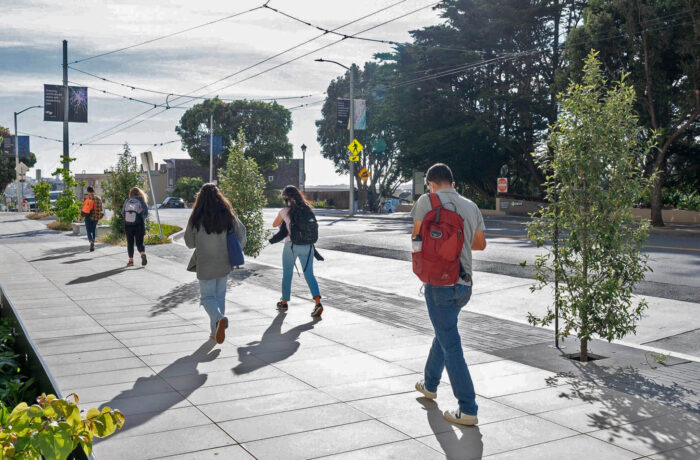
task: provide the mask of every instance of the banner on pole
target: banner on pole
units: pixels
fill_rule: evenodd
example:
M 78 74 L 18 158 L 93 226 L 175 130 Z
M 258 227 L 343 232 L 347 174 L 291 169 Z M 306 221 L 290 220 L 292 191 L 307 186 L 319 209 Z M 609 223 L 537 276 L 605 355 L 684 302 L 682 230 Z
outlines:
M 20 158 L 29 157 L 30 153 L 30 147 L 29 136 L 19 136 L 18 151 L 18 155 Z M 6 155 L 14 157 L 15 153 L 15 144 L 17 136 L 12 135 L 4 138 L 4 152 Z
M 206 135 L 202 136 L 200 144 L 200 151 L 202 155 L 209 156 L 210 152 L 210 135 Z M 221 156 L 223 151 L 223 145 L 221 136 L 213 136 L 213 156 Z
M 62 85 L 48 85 L 44 84 L 44 121 L 64 122 L 64 93 Z M 69 122 L 88 123 L 88 100 L 87 87 L 81 87 L 69 86 Z
M 336 126 L 340 128 L 347 128 L 349 123 L 350 107 L 349 103 L 349 99 L 337 99 L 337 121 Z
M 337 99 L 337 120 L 336 127 L 349 129 L 350 125 L 350 104 L 349 99 Z M 355 120 L 354 127 L 355 130 L 366 130 L 366 100 L 362 99 L 354 99 L 354 116 Z
M 366 107 L 366 100 L 362 99 L 354 99 L 354 130 L 366 130 L 366 116 L 367 112 Z

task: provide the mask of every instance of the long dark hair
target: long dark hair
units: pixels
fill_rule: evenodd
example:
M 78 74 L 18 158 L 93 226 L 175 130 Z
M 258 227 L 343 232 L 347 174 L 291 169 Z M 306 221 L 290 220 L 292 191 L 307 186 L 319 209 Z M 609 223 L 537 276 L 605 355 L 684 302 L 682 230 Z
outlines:
M 202 225 L 208 234 L 215 233 L 219 233 L 233 229 L 235 213 L 229 201 L 218 189 L 215 184 L 207 183 L 202 186 L 196 197 L 192 213 L 189 220 L 189 224 L 198 231 Z
M 282 192 L 282 196 L 288 200 L 289 204 L 292 209 L 296 208 L 305 207 L 312 208 L 311 204 L 305 197 L 303 193 L 296 187 L 292 185 L 289 185 L 284 188 Z

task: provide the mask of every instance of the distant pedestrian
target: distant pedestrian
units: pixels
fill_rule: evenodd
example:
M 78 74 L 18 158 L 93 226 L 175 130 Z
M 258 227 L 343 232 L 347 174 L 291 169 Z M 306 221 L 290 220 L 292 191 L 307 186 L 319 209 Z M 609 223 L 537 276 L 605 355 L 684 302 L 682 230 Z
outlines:
M 445 411 L 444 418 L 450 422 L 465 425 L 477 425 L 477 407 L 473 383 L 463 353 L 458 327 L 458 314 L 468 302 L 472 293 L 472 250 L 483 250 L 486 246 L 483 216 L 475 203 L 459 195 L 453 187 L 453 175 L 448 165 L 437 163 L 428 170 L 426 178 L 430 193 L 422 195 L 416 202 L 412 210 L 414 228 L 412 233 L 414 271 L 425 284 L 424 290 L 429 316 L 434 329 L 435 335 L 425 367 L 424 380 L 417 382 L 415 388 L 429 399 L 434 399 L 444 369 L 447 369 L 453 392 L 459 403 L 458 409 Z
M 277 310 L 283 312 L 288 311 L 288 302 L 290 301 L 293 272 L 297 258 L 299 260 L 307 283 L 315 302 L 311 317 L 320 317 L 323 311 L 323 307 L 318 284 L 313 272 L 314 246 L 318 238 L 318 225 L 311 206 L 302 193 L 296 187 L 289 185 L 282 191 L 282 197 L 286 205 L 279 213 L 273 223 L 273 227 L 279 227 L 284 223 L 288 231 L 287 235 L 284 239 L 284 246 L 282 258 L 283 269 L 282 288 L 282 298 L 277 304 Z
M 99 220 L 104 217 L 104 209 L 102 199 L 96 195 L 92 186 L 88 186 L 86 190 L 88 192 L 83 201 L 81 209 L 81 213 L 84 218 L 87 236 L 90 246 L 90 252 L 93 252 L 95 248 L 96 231 Z
M 232 267 L 229 257 L 227 242 L 227 233 L 234 230 L 242 248 L 246 246 L 246 233 L 245 228 L 236 215 L 229 201 L 221 193 L 215 185 L 210 183 L 202 186 L 195 199 L 195 203 L 186 229 L 184 239 L 187 247 L 196 249 L 188 265 L 188 270 L 196 272 L 200 287 L 201 303 L 210 318 L 211 337 L 221 344 L 225 339 L 225 330 L 228 326 L 228 320 L 225 313 L 226 282 Z
M 129 196 L 124 202 L 122 210 L 122 215 L 124 219 L 124 229 L 127 242 L 128 262 L 126 267 L 132 267 L 134 264 L 133 260 L 134 254 L 134 244 L 140 253 L 142 266 L 147 265 L 147 259 L 145 251 L 144 240 L 146 229 L 146 224 L 148 213 L 148 208 L 145 194 L 139 187 L 134 187 L 130 189 Z

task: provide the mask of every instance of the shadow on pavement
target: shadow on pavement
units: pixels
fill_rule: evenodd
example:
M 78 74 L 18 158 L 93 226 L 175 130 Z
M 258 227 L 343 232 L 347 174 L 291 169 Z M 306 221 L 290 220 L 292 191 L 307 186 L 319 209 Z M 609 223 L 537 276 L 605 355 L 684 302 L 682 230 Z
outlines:
M 126 270 L 126 267 L 122 267 L 120 268 L 114 269 L 90 275 L 79 277 L 66 283 L 66 285 L 71 285 L 87 283 L 97 281 L 117 274 L 122 272 Z M 132 270 L 138 270 L 143 269 L 143 267 L 137 267 Z
M 447 458 L 456 458 L 468 460 L 474 460 L 481 459 L 483 455 L 483 444 L 481 432 L 478 426 L 470 426 L 458 427 L 456 431 L 451 424 L 444 419 L 443 414 L 436 402 L 420 396 L 417 401 L 421 403 L 425 409 L 428 422 L 439 443 Z
M 51 249 L 44 251 L 45 256 L 43 257 L 31 260 L 28 262 L 34 262 L 54 260 L 71 257 L 80 254 L 88 252 L 88 247 L 70 247 L 66 248 L 59 248 Z
M 281 328 L 286 316 L 286 313 L 279 313 L 263 334 L 260 341 L 251 342 L 247 346 L 238 348 L 238 354 L 240 363 L 232 370 L 236 374 L 243 374 L 252 372 L 264 366 L 285 360 L 294 354 L 300 347 L 298 340 L 301 333 L 313 329 L 316 323 L 320 321 L 320 317 L 306 323 L 294 327 L 281 334 Z
M 220 349 L 212 350 L 216 343 L 212 340 L 208 340 L 190 355 L 179 358 L 158 373 L 149 377 L 138 378 L 131 389 L 123 391 L 111 400 L 101 405 L 100 410 L 105 407 L 121 410 L 127 416 L 123 429 L 117 432 L 116 436 L 145 423 L 174 406 L 187 399 L 193 392 L 207 381 L 208 375 L 199 373 L 196 366 L 200 363 L 213 361 L 220 353 Z M 191 383 L 186 390 L 172 391 L 167 391 L 163 389 L 166 385 L 164 377 L 171 377 L 177 375 L 186 375 L 191 376 Z M 128 414 L 139 411 L 133 415 Z
M 596 366 L 582 366 L 581 374 L 576 376 L 572 373 L 565 372 L 548 379 L 548 383 L 560 385 L 567 384 L 571 387 L 558 397 L 577 399 L 596 405 L 596 409 L 587 413 L 587 428 L 606 431 L 600 439 L 624 447 L 627 441 L 631 439 L 644 446 L 644 451 L 655 452 L 667 452 L 668 458 L 677 458 L 672 454 L 673 449 L 695 445 L 696 453 L 700 459 L 700 405 L 691 401 L 697 396 L 694 391 L 683 388 L 676 383 L 665 385 L 655 382 L 633 368 L 617 368 L 613 378 L 604 370 Z M 613 393 L 606 391 L 606 387 L 619 391 Z M 665 402 L 660 404 L 656 400 Z

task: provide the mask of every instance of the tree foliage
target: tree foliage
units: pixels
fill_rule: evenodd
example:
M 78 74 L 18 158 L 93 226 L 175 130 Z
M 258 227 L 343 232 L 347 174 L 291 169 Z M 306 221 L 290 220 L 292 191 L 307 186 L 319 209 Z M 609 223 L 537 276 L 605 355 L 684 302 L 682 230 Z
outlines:
M 562 75 L 579 81 L 582 77 L 582 63 L 590 48 L 600 49 L 600 58 L 609 77 L 617 80 L 625 73 L 636 94 L 636 110 L 647 135 L 658 135 L 659 148 L 651 151 L 645 161 L 645 172 L 647 176 L 655 175 L 651 199 L 653 225 L 662 226 L 662 188 L 668 174 L 693 181 L 700 179 L 700 145 L 697 141 L 700 130 L 700 21 L 698 3 L 690 0 L 675 1 L 663 0 L 591 0 L 587 8 L 585 24 L 572 33 L 566 43 L 567 72 Z M 677 185 L 690 185 L 678 180 Z
M 648 224 L 634 220 L 631 207 L 650 183 L 643 176 L 643 162 L 654 142 L 643 140 L 643 131 L 634 110 L 635 90 L 623 80 L 609 87 L 596 53 L 591 53 L 585 61 L 583 83 L 572 83 L 561 97 L 561 114 L 549 134 L 549 146 L 553 153 L 552 157 L 546 150 L 539 156 L 546 181 L 544 185 L 547 199 L 551 203 L 529 227 L 529 236 L 538 247 L 545 247 L 547 252 L 537 258 L 536 265 L 539 288 L 549 284 L 552 278 L 565 282 L 555 299 L 563 325 L 560 331 L 562 338 L 574 333 L 581 342 L 581 361 L 586 361 L 589 341 L 596 335 L 609 340 L 618 339 L 635 330 L 635 322 L 640 319 L 646 304 L 644 299 L 635 304 L 631 294 L 635 285 L 643 280 L 648 267 L 647 256 L 640 251 L 648 233 Z M 529 314 L 529 321 L 534 324 L 549 325 L 556 315 L 551 306 L 543 318 Z M 558 240 L 558 231 L 565 235 L 565 239 Z M 557 246 L 546 246 L 551 241 L 557 241 Z
M 201 177 L 183 177 L 178 179 L 173 190 L 172 195 L 181 198 L 187 202 L 193 202 L 197 193 L 204 183 Z
M 143 188 L 143 175 L 137 161 L 136 157 L 132 155 L 128 143 L 124 143 L 123 151 L 118 157 L 117 163 L 107 171 L 107 177 L 103 184 L 105 204 L 113 213 L 110 225 L 112 233 L 116 236 L 124 234 L 124 219 L 121 212 L 123 204 L 128 197 L 130 189 L 134 187 L 138 187 Z
M 221 191 L 230 201 L 237 215 L 246 228 L 247 234 L 247 242 L 244 252 L 247 256 L 257 257 L 263 248 L 269 236 L 269 231 L 265 230 L 263 216 L 263 209 L 266 204 L 264 189 L 266 184 L 255 159 L 246 155 L 248 146 L 244 132 L 240 130 L 233 147 L 228 152 L 226 165 L 219 172 L 219 187 Z
M 51 210 L 50 195 L 51 187 L 47 182 L 43 181 L 39 181 L 36 185 L 32 185 L 31 187 L 33 191 L 36 202 L 37 210 L 43 213 L 49 213 Z
M 264 169 L 273 169 L 277 159 L 292 158 L 292 146 L 289 142 L 287 135 L 292 126 L 291 115 L 287 109 L 276 103 L 242 100 L 226 103 L 216 97 L 196 105 L 185 112 L 175 130 L 181 137 L 182 147 L 194 161 L 203 166 L 209 166 L 209 152 L 203 154 L 200 149 L 202 136 L 209 136 L 210 115 L 213 115 L 214 135 L 221 136 L 224 149 L 222 156 L 215 158 L 215 170 L 226 164 L 229 148 L 235 141 L 239 130 L 243 130 L 248 143 L 247 155 L 256 160 L 257 164 Z
M 4 192 L 5 188 L 16 179 L 16 174 L 15 167 L 16 167 L 14 155 L 4 155 L 4 140 L 11 135 L 9 129 L 0 126 L 0 193 Z M 19 160 L 29 167 L 33 167 L 36 163 L 37 159 L 35 154 L 30 152 L 30 156 Z

